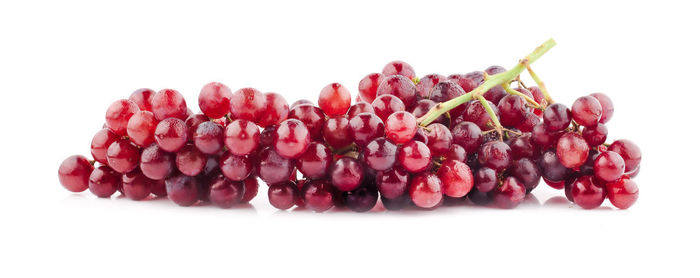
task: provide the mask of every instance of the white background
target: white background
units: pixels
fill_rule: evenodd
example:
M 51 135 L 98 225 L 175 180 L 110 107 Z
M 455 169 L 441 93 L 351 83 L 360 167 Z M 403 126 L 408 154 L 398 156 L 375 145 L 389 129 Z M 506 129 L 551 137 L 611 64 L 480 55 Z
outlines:
M 348 1 L 344 3 L 294 1 L 196 2 L 188 5 L 179 1 L 121 1 L 108 4 L 95 1 L 3 1 L 0 5 L 0 98 L 2 126 L 0 168 L 0 277 L 56 276 L 79 277 L 183 276 L 350 277 L 536 276 L 569 277 L 697 276 L 698 222 L 697 136 L 698 90 L 698 8 L 689 1 L 634 1 L 626 4 L 613 1 L 556 2 L 506 1 L 451 2 L 429 1 Z M 637 204 L 627 211 L 615 210 L 607 201 L 601 209 L 586 211 L 560 201 L 564 193 L 541 184 L 530 201 L 513 210 L 453 207 L 431 211 L 355 213 L 276 212 L 267 202 L 265 185 L 251 207 L 227 210 L 210 207 L 179 208 L 166 200 L 134 202 L 122 198 L 96 199 L 88 193 L 70 194 L 59 185 L 56 174 L 59 163 L 70 154 L 89 154 L 90 139 L 103 123 L 106 106 L 141 87 L 179 89 L 195 111 L 199 88 L 209 81 L 221 81 L 234 89 L 248 86 L 283 94 L 290 103 L 299 98 L 315 99 L 323 85 L 340 81 L 355 93 L 359 80 L 367 73 L 380 71 L 385 63 L 398 58 L 412 64 L 420 77 L 429 73 L 464 73 L 498 64 L 509 67 L 550 36 L 559 44 L 534 65 L 556 99 L 570 105 L 576 97 L 596 91 L 606 92 L 616 104 L 608 138 L 630 138 L 643 148 L 642 172 L 637 179 L 641 193 Z

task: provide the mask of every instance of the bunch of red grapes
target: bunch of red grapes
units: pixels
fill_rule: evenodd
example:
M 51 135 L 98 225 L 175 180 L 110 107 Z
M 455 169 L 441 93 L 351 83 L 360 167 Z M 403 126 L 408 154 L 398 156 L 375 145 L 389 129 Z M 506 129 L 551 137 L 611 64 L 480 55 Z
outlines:
M 605 94 L 596 93 L 578 98 L 570 108 L 560 103 L 549 103 L 537 86 L 527 88 L 519 82 L 515 93 L 501 86 L 493 87 L 482 95 L 486 101 L 472 100 L 452 109 L 427 126 L 420 126 L 418 120 L 438 104 L 463 95 L 475 89 L 488 77 L 505 71 L 503 67 L 493 66 L 482 71 L 446 76 L 430 74 L 418 79 L 409 63 L 395 61 L 386 65 L 381 73 L 371 73 L 360 80 L 357 102 L 351 106 L 351 93 L 342 85 L 333 83 L 321 89 L 317 105 L 307 100 L 296 101 L 290 107 L 282 95 L 244 88 L 234 92 L 221 83 L 209 83 L 202 88 L 199 97 L 200 114 L 192 114 L 179 91 L 139 89 L 126 99 L 116 101 L 107 109 L 104 127 L 94 136 L 91 146 L 92 161 L 81 155 L 70 156 L 59 167 L 59 180 L 65 188 L 74 192 L 88 190 L 99 197 L 109 197 L 118 191 L 130 199 L 141 200 L 153 195 L 166 196 L 178 205 L 190 206 L 204 201 L 225 208 L 250 201 L 258 192 L 258 177 L 267 184 L 269 201 L 274 207 L 284 210 L 297 206 L 320 212 L 336 206 L 360 212 L 371 210 L 380 199 L 386 210 L 398 210 L 406 207 L 435 208 L 447 200 L 469 200 L 475 204 L 514 208 L 543 180 L 552 187 L 564 190 L 568 199 L 584 209 L 597 208 L 606 199 L 621 210 L 630 207 L 638 197 L 637 184 L 630 179 L 639 173 L 641 150 L 629 140 L 618 140 L 608 145 L 606 124 L 613 116 L 613 104 Z M 527 96 L 542 105 L 533 106 L 522 97 Z

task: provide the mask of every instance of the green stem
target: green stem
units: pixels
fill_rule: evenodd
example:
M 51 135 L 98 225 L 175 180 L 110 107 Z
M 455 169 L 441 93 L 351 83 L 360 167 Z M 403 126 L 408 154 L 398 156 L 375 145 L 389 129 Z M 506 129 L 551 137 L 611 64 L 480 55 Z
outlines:
M 418 77 L 414 77 L 412 80 L 412 82 L 415 84 L 413 85 L 417 85 L 420 81 L 420 78 Z
M 533 63 L 549 50 L 557 44 L 553 39 L 549 39 L 530 53 L 528 56 L 519 61 L 519 63 L 508 71 L 491 76 L 475 89 L 466 94 L 439 104 L 435 106 L 423 116 L 418 119 L 418 121 L 422 126 L 426 126 L 436 119 L 441 115 L 458 106 L 484 94 L 487 91 L 492 88 L 501 84 L 509 82 L 518 76 L 523 71 L 526 69 L 526 65 Z
M 503 128 L 497 116 L 491 106 L 483 96 L 478 96 L 478 99 L 482 105 L 489 115 L 494 125 L 494 127 L 499 133 L 500 134 Z
M 538 108 L 539 108 L 540 105 L 535 100 L 528 96 L 520 92 L 513 89 L 509 86 L 505 84 L 502 85 L 502 86 L 509 94 L 516 95 L 521 97 L 531 104 Z
M 550 104 L 554 103 L 553 99 L 552 99 L 547 90 L 543 81 L 535 73 L 532 69 L 529 64 L 526 67 L 530 75 L 536 83 L 546 100 L 548 104 Z

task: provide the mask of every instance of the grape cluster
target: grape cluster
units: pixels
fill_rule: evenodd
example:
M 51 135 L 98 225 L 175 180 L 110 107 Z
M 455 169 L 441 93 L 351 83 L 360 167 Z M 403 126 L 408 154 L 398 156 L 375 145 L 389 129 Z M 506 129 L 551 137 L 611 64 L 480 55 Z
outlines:
M 483 93 L 483 98 L 462 103 L 425 126 L 419 124 L 420 118 L 433 111 L 438 104 L 464 95 L 481 85 L 488 77 L 507 71 L 499 65 L 466 74 L 441 75 L 433 73 L 417 79 L 414 69 L 405 62 L 395 61 L 386 65 L 381 73 L 372 73 L 361 79 L 356 104 L 351 104 L 351 92 L 339 83 L 332 83 L 322 89 L 316 106 L 309 100 L 298 100 L 289 106 L 283 95 L 245 88 L 234 92 L 221 83 L 206 83 L 199 95 L 200 114 L 192 114 L 179 91 L 139 89 L 126 99 L 116 101 L 108 107 L 103 128 L 94 135 L 91 146 L 92 161 L 81 155 L 70 156 L 59 167 L 59 180 L 65 188 L 74 192 L 88 190 L 99 197 L 109 197 L 117 191 L 133 200 L 143 200 L 151 195 L 166 196 L 178 205 L 191 206 L 204 201 L 225 208 L 250 201 L 258 193 L 258 178 L 268 185 L 268 200 L 274 207 L 284 210 L 297 206 L 321 212 L 336 206 L 360 212 L 371 210 L 380 199 L 385 209 L 396 210 L 407 207 L 434 208 L 451 199 L 467 199 L 476 204 L 508 208 L 516 207 L 538 185 L 541 178 L 550 186 L 564 190 L 568 199 L 585 209 L 598 207 L 607 197 L 614 206 L 623 209 L 633 205 L 638 195 L 637 185 L 630 179 L 638 173 L 641 156 L 639 148 L 629 140 L 619 140 L 608 145 L 606 124 L 613 115 L 613 104 L 606 95 L 597 93 L 577 99 L 570 109 L 559 103 L 550 103 L 540 88 L 520 85 L 516 88 L 496 86 Z

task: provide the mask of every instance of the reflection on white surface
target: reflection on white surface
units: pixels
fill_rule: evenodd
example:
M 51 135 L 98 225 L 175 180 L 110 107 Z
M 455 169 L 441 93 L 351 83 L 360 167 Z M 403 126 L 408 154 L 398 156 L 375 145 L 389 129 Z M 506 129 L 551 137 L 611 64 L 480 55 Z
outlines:
M 110 198 L 97 198 L 86 192 L 78 194 L 66 193 L 62 203 L 68 207 L 77 208 L 81 206 L 108 206 L 131 207 L 130 210 L 136 209 L 147 210 L 151 208 L 163 209 L 174 208 L 179 210 L 186 209 L 199 212 L 216 210 L 221 211 L 231 211 L 243 214 L 255 214 L 272 212 L 276 215 L 299 214 L 374 214 L 383 213 L 395 215 L 432 214 L 446 213 L 450 214 L 465 210 L 484 211 L 488 212 L 492 210 L 503 211 L 508 211 L 508 209 L 501 209 L 491 205 L 482 206 L 474 204 L 465 198 L 454 198 L 449 201 L 444 202 L 442 206 L 434 209 L 423 209 L 411 206 L 398 211 L 392 211 L 386 210 L 379 199 L 374 207 L 369 212 L 356 213 L 346 208 L 340 208 L 334 207 L 324 213 L 317 213 L 302 207 L 294 207 L 284 211 L 278 210 L 267 203 L 266 194 L 256 196 L 250 203 L 237 205 L 231 208 L 223 209 L 206 202 L 201 202 L 189 207 L 181 207 L 172 202 L 165 197 L 150 196 L 144 200 L 134 201 L 127 198 L 117 192 Z M 541 202 L 536 189 L 534 193 L 528 194 L 518 207 L 509 210 L 556 209 L 583 210 L 562 196 L 543 193 L 538 194 L 547 196 L 544 202 Z M 612 208 L 607 200 L 601 207 L 592 210 L 618 210 Z M 564 191 L 556 191 L 562 194 Z

